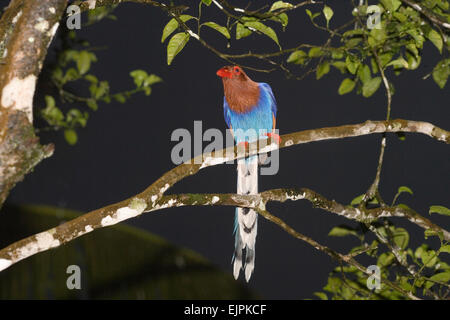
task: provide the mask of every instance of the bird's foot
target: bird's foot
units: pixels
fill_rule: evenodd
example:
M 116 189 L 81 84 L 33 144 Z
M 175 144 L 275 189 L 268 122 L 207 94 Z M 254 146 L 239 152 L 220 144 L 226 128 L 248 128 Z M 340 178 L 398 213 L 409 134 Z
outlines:
M 270 132 L 272 133 L 266 133 L 265 135 L 269 137 L 271 139 L 275 140 L 277 144 L 280 144 L 281 142 L 281 138 L 278 134 L 274 133 Z

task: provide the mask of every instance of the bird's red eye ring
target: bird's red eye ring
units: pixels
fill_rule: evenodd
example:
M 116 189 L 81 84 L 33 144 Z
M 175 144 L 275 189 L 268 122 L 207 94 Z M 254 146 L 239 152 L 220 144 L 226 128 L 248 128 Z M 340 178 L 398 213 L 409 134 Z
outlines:
M 237 74 L 241 73 L 240 72 L 240 68 L 236 66 L 235 68 L 234 66 L 234 72 Z

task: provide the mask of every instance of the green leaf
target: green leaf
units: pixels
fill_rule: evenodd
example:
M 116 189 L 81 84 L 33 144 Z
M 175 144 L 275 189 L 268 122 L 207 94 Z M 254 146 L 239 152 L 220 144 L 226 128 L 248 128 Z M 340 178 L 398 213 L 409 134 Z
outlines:
M 413 191 L 408 187 L 406 186 L 402 186 L 398 188 L 398 192 L 399 194 L 405 192 L 409 193 L 409 194 L 413 195 Z
M 345 62 L 343 61 L 333 61 L 331 65 L 339 70 L 342 74 L 347 72 L 347 68 Z
M 431 280 L 443 283 L 446 283 L 450 281 L 450 272 L 448 271 L 444 272 L 443 272 L 435 274 L 429 278 Z M 428 289 L 437 283 L 431 281 L 427 281 L 425 284 L 425 288 Z
M 428 246 L 427 244 L 423 244 L 415 250 L 414 255 L 417 258 L 421 258 L 422 254 L 427 251 Z
M 237 23 L 236 30 L 236 39 L 238 40 L 246 37 L 252 34 L 252 31 L 247 28 L 242 24 L 241 23 Z
M 438 63 L 433 70 L 432 75 L 433 78 L 436 83 L 442 89 L 445 87 L 447 80 L 450 75 L 450 59 L 445 59 L 438 62 Z
M 348 70 L 351 74 L 355 74 L 360 64 L 360 61 L 356 58 L 352 57 L 351 55 L 347 55 L 345 62 Z
M 312 58 L 316 58 L 321 56 L 325 53 L 323 52 L 321 47 L 312 47 L 309 51 L 308 56 Z
M 280 46 L 277 35 L 273 29 L 267 26 L 260 22 L 256 21 L 248 21 L 250 22 L 245 22 L 245 26 L 251 29 L 252 28 L 260 32 L 269 37 L 279 46 Z
M 321 292 L 314 292 L 314 295 L 318 297 L 322 300 L 328 300 L 328 298 L 326 294 L 327 293 Z
M 363 84 L 371 80 L 371 74 L 370 69 L 368 65 L 367 65 L 364 64 L 359 66 L 357 74 L 359 78 Z
M 77 140 L 77 134 L 75 130 L 71 129 L 66 129 L 64 132 L 64 137 L 68 144 L 72 145 L 76 144 Z
M 414 54 L 415 57 L 418 57 L 419 56 L 419 52 L 415 44 L 414 43 L 410 43 L 406 45 L 406 49 L 413 54 Z
M 391 60 L 393 56 L 394 55 L 390 52 L 386 52 L 386 53 L 381 54 L 377 57 L 380 59 L 381 66 L 382 68 L 386 66 Z
M 231 39 L 230 34 L 227 28 L 218 24 L 214 22 L 206 22 L 201 25 L 203 25 L 207 26 L 219 32 L 223 35 L 228 39 Z
M 440 251 L 441 252 L 450 253 L 450 245 L 443 245 L 445 246 L 441 246 Z
M 85 73 L 90 69 L 91 59 L 90 53 L 88 51 L 82 50 L 84 51 L 80 51 L 79 54 L 77 61 L 77 67 L 80 75 L 84 74 Z
M 382 80 L 381 77 L 375 77 L 368 81 L 363 84 L 362 91 L 363 96 L 367 98 L 368 97 L 372 96 L 378 89 L 380 85 Z
M 408 69 L 409 67 L 408 63 L 403 57 L 399 57 L 399 58 L 392 61 L 387 64 L 386 66 L 393 66 L 395 68 L 404 68 Z
M 407 19 L 407 17 L 403 14 L 399 12 L 394 12 L 393 15 L 399 22 L 404 23 Z
M 434 266 L 437 263 L 438 259 L 438 258 L 435 251 L 433 250 L 427 250 L 429 251 L 424 251 L 422 252 L 420 257 L 422 261 L 422 262 L 425 266 L 430 268 Z
M 116 6 L 112 5 L 110 6 L 99 6 L 94 9 L 88 11 L 88 23 L 92 24 L 93 23 L 97 22 L 105 18 L 115 19 L 114 18 L 116 17 L 111 14 L 115 7 Z
M 442 231 L 437 232 L 433 230 L 429 229 L 427 229 L 426 231 L 425 229 L 424 235 L 425 239 L 428 239 L 428 237 L 435 236 L 439 237 L 439 238 L 442 242 L 444 238 L 443 233 Z
M 356 197 L 352 200 L 350 205 L 353 206 L 359 205 L 361 202 L 364 196 L 364 194 L 360 195 Z M 374 198 L 369 201 L 370 204 L 378 204 L 378 200 L 375 198 Z
M 387 37 L 386 30 L 383 28 L 379 28 L 381 29 L 373 28 L 375 29 L 371 29 L 370 34 L 368 38 L 368 42 L 371 47 L 375 47 L 379 45 L 383 44 Z M 383 24 L 380 25 L 383 26 Z
M 372 71 L 374 74 L 378 73 L 379 69 L 378 71 L 378 66 L 376 60 L 374 58 L 370 58 L 372 59 L 369 61 L 371 61 Z
M 311 20 L 315 20 L 313 19 L 315 18 L 321 14 L 320 12 L 314 13 L 315 14 L 311 13 L 312 12 L 308 9 L 305 9 L 306 14 L 310 17 Z
M 345 78 L 341 83 L 339 87 L 338 92 L 341 95 L 343 95 L 350 92 L 354 89 L 355 85 L 355 82 L 352 80 L 348 78 Z
M 123 94 L 117 93 L 119 94 L 114 94 L 112 97 L 117 101 L 120 103 L 124 103 L 126 102 L 126 98 Z
M 399 140 L 404 141 L 406 140 L 406 135 L 402 132 L 396 132 L 396 134 Z
M 450 7 L 450 3 L 448 1 L 442 0 L 438 0 L 437 4 L 439 8 L 440 8 L 445 11 L 448 11 Z
M 46 95 L 45 97 L 46 105 L 47 108 L 54 108 L 55 106 L 55 101 L 53 97 L 53 96 Z
M 380 255 L 377 260 L 377 266 L 382 267 L 380 268 L 388 266 L 393 263 L 395 258 L 393 254 L 390 252 L 385 252 Z
M 360 29 L 352 29 L 354 30 L 349 30 L 343 33 L 343 36 L 344 38 L 356 36 L 362 36 L 364 34 L 364 30 Z
M 77 61 L 79 53 L 79 51 L 71 49 L 70 49 L 63 51 L 62 55 L 60 59 L 60 64 L 64 67 L 66 66 L 69 61 Z
M 406 33 L 410 35 L 414 39 L 416 47 L 418 48 L 422 48 L 423 47 L 423 43 L 425 40 L 421 33 L 422 32 L 417 29 L 408 29 L 410 30 L 406 30 Z
M 47 96 L 46 95 L 46 100 L 50 100 L 46 103 L 49 103 L 46 108 L 44 108 L 41 112 L 42 117 L 51 125 L 59 126 L 63 125 L 64 118 L 64 114 L 62 113 L 60 109 L 53 105 L 51 99 L 47 98 Z
M 69 81 L 71 81 L 75 80 L 79 78 L 79 73 L 76 69 L 72 68 L 69 68 L 66 72 L 63 78 L 62 82 L 65 83 Z
M 438 213 L 438 214 L 450 216 L 450 209 L 447 208 L 443 206 L 435 205 L 433 206 L 431 206 L 429 210 L 429 214 L 434 213 Z
M 364 196 L 364 194 L 360 195 L 356 197 L 352 200 L 350 205 L 352 206 L 359 205 L 361 202 Z
M 397 207 L 408 210 L 411 210 L 411 208 L 405 204 L 401 203 L 397 205 Z
M 316 79 L 318 80 L 330 71 L 330 65 L 328 61 L 323 61 L 318 67 L 316 71 Z
M 332 9 L 328 6 L 325 5 L 323 9 L 323 13 L 327 22 L 327 27 L 329 23 L 329 22 L 331 19 L 334 13 Z
M 291 53 L 287 60 L 288 63 L 301 64 L 303 64 L 308 57 L 308 56 L 305 52 L 301 50 L 298 50 Z
M 401 1 L 399 0 L 380 0 L 384 7 L 391 12 L 395 12 L 400 6 L 401 5 Z
M 189 40 L 190 36 L 186 33 L 185 32 L 181 32 L 176 34 L 169 40 L 169 42 L 167 48 L 167 63 L 169 66 L 172 62 L 174 58 L 184 47 Z
M 331 52 L 331 56 L 333 60 L 334 59 L 338 60 L 343 58 L 344 57 L 344 53 L 345 51 L 340 48 L 330 48 Z
M 141 87 L 141 86 L 146 78 L 147 80 L 148 75 L 146 71 L 142 70 L 134 70 L 130 72 L 130 76 L 134 79 L 134 83 L 135 83 L 137 87 Z
M 85 127 L 89 116 L 90 115 L 86 112 L 82 113 L 80 110 L 76 109 L 70 109 L 66 116 L 67 122 L 71 124 L 70 125 L 74 127 L 75 126 L 78 124 L 82 126 L 83 127 Z
M 358 37 L 359 38 L 355 38 L 349 39 L 349 40 L 345 42 L 345 47 L 349 49 L 355 48 L 362 40 L 362 38 Z
M 409 71 L 410 70 L 414 70 L 418 68 L 420 64 L 421 60 L 421 57 L 419 56 L 415 56 L 412 54 L 408 52 L 406 52 L 407 63 Z
M 98 110 L 98 105 L 96 101 L 97 100 L 92 99 L 88 99 L 86 103 L 88 107 L 95 111 Z
M 146 96 L 149 96 L 150 95 L 152 90 L 151 91 L 151 87 L 144 87 L 144 92 Z
M 395 196 L 394 197 L 392 205 L 394 205 L 396 201 L 400 194 L 405 192 L 410 194 L 413 195 L 413 191 L 408 187 L 406 186 L 402 186 L 400 187 L 399 187 L 397 192 Z M 405 138 L 404 133 L 403 135 L 399 135 L 399 139 L 404 140 L 405 140 Z
M 450 265 L 442 261 L 440 261 L 439 264 L 439 270 L 450 270 Z
M 410 237 L 409 238 L 409 233 L 403 228 L 396 228 L 394 232 L 393 233 L 393 240 L 396 245 L 402 249 L 406 249 L 408 245 Z
M 84 80 L 85 79 L 90 82 L 92 83 L 96 83 L 94 84 L 98 83 L 98 78 L 95 76 L 91 74 L 88 74 L 84 76 Z
M 177 29 L 179 24 L 178 23 L 175 18 L 172 18 L 166 25 L 163 30 L 161 41 L 162 44 L 176 29 Z M 184 22 L 186 22 L 194 18 L 193 16 L 187 15 L 180 15 L 180 20 Z
M 56 67 L 52 72 L 52 74 L 51 75 L 54 80 L 58 82 L 62 82 L 63 78 L 63 72 L 61 68 L 60 67 Z
M 432 29 L 430 29 L 426 36 L 436 47 L 439 51 L 441 53 L 442 53 L 443 41 L 441 36 L 436 30 Z
M 333 227 L 328 234 L 328 236 L 332 236 L 341 237 L 345 236 L 350 235 L 358 236 L 358 233 L 353 229 L 347 226 L 335 226 L 337 227 Z
M 288 25 L 288 20 L 289 22 L 288 15 L 285 13 L 280 13 L 270 18 L 270 20 L 275 21 L 281 23 L 282 26 L 285 27 Z
M 269 12 L 275 11 L 276 10 L 286 8 L 292 8 L 293 6 L 292 4 L 287 2 L 281 1 L 278 1 L 274 2 L 269 10 Z
M 208 6 L 211 4 L 212 0 L 201 0 L 203 4 L 207 5 Z
M 95 99 L 99 99 L 103 97 L 108 93 L 109 89 L 109 83 L 106 81 L 101 81 L 98 86 L 94 97 Z
M 162 82 L 162 79 L 158 76 L 154 74 L 150 74 L 144 81 L 143 86 L 145 87 L 150 86 L 156 83 Z

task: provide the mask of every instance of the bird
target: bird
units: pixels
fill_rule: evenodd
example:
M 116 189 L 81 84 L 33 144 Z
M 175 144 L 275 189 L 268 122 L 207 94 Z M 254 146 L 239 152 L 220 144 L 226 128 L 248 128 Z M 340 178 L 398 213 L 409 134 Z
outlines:
M 225 121 L 233 136 L 236 144 L 244 144 L 247 148 L 249 143 L 265 138 L 272 138 L 279 144 L 281 139 L 275 130 L 276 124 L 277 104 L 272 90 L 269 84 L 263 82 L 259 83 L 251 80 L 240 66 L 224 66 L 215 73 L 222 78 L 224 93 L 223 108 Z M 257 231 L 257 225 L 258 213 L 248 208 L 236 208 L 234 225 L 235 245 L 232 261 L 234 278 L 238 279 L 241 268 L 244 272 L 246 281 L 248 282 L 255 268 L 255 247 Z M 258 194 L 258 156 L 254 155 L 237 161 L 237 194 Z

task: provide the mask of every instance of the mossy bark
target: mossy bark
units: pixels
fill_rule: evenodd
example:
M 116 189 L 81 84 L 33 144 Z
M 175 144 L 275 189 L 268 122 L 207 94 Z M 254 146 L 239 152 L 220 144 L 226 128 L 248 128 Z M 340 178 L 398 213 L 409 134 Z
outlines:
M 68 0 L 27 1 L 21 0 L 11 0 L 0 20 L 0 206 L 4 203 L 11 189 L 42 160 L 52 154 L 53 145 L 42 146 L 34 132 L 32 121 L 33 107 L 33 99 L 36 82 L 42 67 L 50 43 L 57 29 Z

